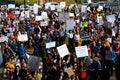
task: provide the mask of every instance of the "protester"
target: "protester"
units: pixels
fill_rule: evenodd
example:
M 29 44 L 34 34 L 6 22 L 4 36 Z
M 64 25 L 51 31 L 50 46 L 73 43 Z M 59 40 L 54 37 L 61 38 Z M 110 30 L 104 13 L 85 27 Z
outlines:
M 119 66 L 120 58 L 120 29 L 119 25 L 120 25 L 118 18 L 119 12 L 114 10 L 110 10 L 95 8 L 89 10 L 85 10 L 81 9 L 80 11 L 75 4 L 72 9 L 67 6 L 65 8 L 52 10 L 51 8 L 46 9 L 45 6 L 38 10 L 36 14 L 37 7 L 36 10 L 26 10 L 26 11 L 18 9 L 12 9 L 6 8 L 1 6 L 0 11 L 0 68 L 2 65 L 3 69 L 2 75 L 0 78 L 12 80 L 99 80 L 97 79 L 104 80 L 110 80 L 110 78 L 113 74 L 113 67 L 115 70 L 117 80 L 120 80 L 119 73 L 120 75 L 120 64 Z M 18 14 L 17 11 L 21 11 Z

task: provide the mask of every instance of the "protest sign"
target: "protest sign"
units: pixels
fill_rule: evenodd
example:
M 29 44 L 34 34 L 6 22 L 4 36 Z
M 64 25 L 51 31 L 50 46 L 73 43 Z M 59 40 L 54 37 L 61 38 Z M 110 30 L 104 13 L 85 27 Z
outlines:
M 112 51 L 106 50 L 105 57 L 106 60 L 110 60 L 111 62 L 112 58 Z
M 47 19 L 48 17 L 47 12 L 43 12 L 41 13 L 42 19 Z
M 25 15 L 24 13 L 25 18 L 29 18 L 30 16 L 29 11 L 25 11 Z
M 74 17 L 74 13 L 69 13 L 70 18 L 71 17 Z
M 107 21 L 113 24 L 116 19 L 114 14 L 112 15 L 107 15 L 106 17 Z
M 7 41 L 8 43 L 8 37 L 7 36 L 4 36 L 0 37 L 0 42 L 4 42 Z
M 38 21 L 42 20 L 42 16 L 36 16 L 35 20 Z
M 82 5 L 81 8 L 81 12 L 84 12 L 84 14 L 87 10 L 87 6 L 86 5 Z
M 22 34 L 18 35 L 18 41 L 28 41 L 28 37 L 27 34 Z
M 34 14 L 38 14 L 38 4 L 34 4 L 33 10 Z
M 100 6 L 98 8 L 101 10 L 103 10 L 103 6 L 98 5 Z
M 111 43 L 112 43 L 112 38 L 107 38 L 108 42 Z
M 73 74 L 74 76 L 74 73 L 71 67 L 69 67 L 69 69 L 68 67 L 66 71 L 68 75 L 70 78 Z
M 59 15 L 59 20 L 66 20 L 70 19 L 70 18 L 67 12 L 60 12 Z
M 67 28 L 66 26 L 67 30 L 74 30 L 74 28 L 75 24 L 73 19 L 71 20 L 67 20 L 66 22 Z
M 97 23 L 100 23 L 98 24 L 103 25 L 103 21 L 102 16 L 97 16 Z
M 65 8 L 66 4 L 66 2 L 60 2 L 60 7 L 61 9 Z
M 15 14 L 20 14 L 20 11 L 15 11 Z
M 82 44 L 86 44 L 85 45 L 90 43 L 91 41 L 91 40 L 88 33 L 86 32 L 82 32 L 81 31 L 80 36 L 82 40 Z
M 64 45 L 62 45 L 58 47 L 57 48 L 58 52 L 61 58 L 62 57 L 63 57 L 69 54 L 68 48 L 67 47 L 65 43 Z
M 39 23 L 41 24 L 39 25 L 44 26 L 48 26 L 48 22 L 47 21 L 43 21 Z
M 52 10 L 55 10 L 55 5 L 50 5 L 50 9 Z
M 15 4 L 8 4 L 8 8 L 10 9 L 11 8 L 15 8 Z
M 28 68 L 32 71 L 38 71 L 40 62 L 42 62 L 42 59 L 39 57 L 34 56 L 30 55 L 28 57 L 28 64 L 27 62 Z
M 77 46 L 79 47 L 75 47 L 75 51 L 76 51 L 77 58 L 84 57 L 88 56 L 88 51 L 87 46 Z
M 56 42 L 55 41 L 53 42 L 46 43 L 46 49 L 49 48 L 51 48 L 56 46 Z

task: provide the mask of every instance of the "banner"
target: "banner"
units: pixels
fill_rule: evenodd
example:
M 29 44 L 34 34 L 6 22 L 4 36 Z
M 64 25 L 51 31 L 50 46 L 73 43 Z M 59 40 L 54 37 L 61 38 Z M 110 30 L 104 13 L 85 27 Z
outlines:
M 73 19 L 71 20 L 67 20 L 66 22 L 67 28 L 66 26 L 67 30 L 74 30 L 75 24 Z
M 42 16 L 37 16 L 36 15 L 35 20 L 38 21 L 42 20 Z
M 78 46 L 80 47 L 75 47 L 75 51 L 76 51 L 77 58 L 84 57 L 88 56 L 88 51 L 87 46 Z
M 4 36 L 0 37 L 0 42 L 4 42 L 7 41 L 8 43 L 8 37 L 7 36 Z
M 34 56 L 30 55 L 29 54 L 28 60 L 28 64 L 27 62 L 28 68 L 32 71 L 38 71 L 40 63 L 41 61 L 42 63 L 42 59 L 39 57 Z
M 46 43 L 46 49 L 49 48 L 51 48 L 56 46 L 56 42 L 55 41 L 53 42 Z
M 68 48 L 67 47 L 65 43 L 64 45 L 62 45 L 58 47 L 57 48 L 58 52 L 61 58 L 62 57 L 63 57 L 69 54 Z
M 22 35 L 18 35 L 18 41 L 28 41 L 28 37 L 27 34 L 20 34 Z

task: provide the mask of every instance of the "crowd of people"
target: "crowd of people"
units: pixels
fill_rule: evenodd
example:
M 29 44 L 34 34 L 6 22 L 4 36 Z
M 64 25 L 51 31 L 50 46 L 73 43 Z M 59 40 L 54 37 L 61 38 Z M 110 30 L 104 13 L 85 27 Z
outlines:
M 66 6 L 61 12 L 72 13 L 75 15 L 72 17 L 70 17 L 70 19 L 74 19 L 74 23 L 75 23 L 74 29 L 68 29 L 66 24 L 66 20 L 59 20 L 59 12 L 56 10 L 45 9 L 44 5 L 40 10 L 39 8 L 37 15 L 41 15 L 42 12 L 47 12 L 48 18 L 46 19 L 41 20 L 43 21 L 47 21 L 49 25 L 45 26 L 41 26 L 40 23 L 42 21 L 36 21 L 35 19 L 36 13 L 35 15 L 31 9 L 30 13 L 30 17 L 28 18 L 23 17 L 22 20 L 20 13 L 19 15 L 15 15 L 15 9 L 0 8 L 0 35 L 1 39 L 0 44 L 0 64 L 2 68 L 3 66 L 3 71 L 0 77 L 1 79 L 10 80 L 110 80 L 110 78 L 113 74 L 114 69 L 115 70 L 116 78 L 116 80 L 120 80 L 120 32 L 119 11 L 112 10 L 104 8 L 102 11 L 97 8 L 90 9 L 83 13 L 80 9 L 75 6 L 74 7 L 70 9 Z M 37 71 L 33 71 L 29 68 L 28 63 L 29 57 L 28 59 L 27 54 L 36 56 L 42 58 L 42 62 L 39 63 L 39 67 Z M 83 46 L 86 45 L 88 49 L 88 56 L 79 58 L 76 56 L 75 47 L 79 46 Z M 64 44 L 66 44 L 68 48 L 69 52 L 69 54 L 61 58 L 56 48 L 57 47 Z M 21 34 L 27 34 L 29 40 L 25 41 L 19 41 L 17 36 Z M 46 49 L 46 43 L 53 42 L 51 41 L 56 41 L 56 46 L 52 48 L 48 49 Z M 116 19 L 112 22 L 105 18 L 109 15 L 114 15 L 115 17 L 111 17 L 108 19 Z M 2 42 L 3 38 L 3 37 L 7 36 L 8 40 Z M 87 38 L 83 40 L 84 34 L 87 34 Z M 101 17 L 100 16 L 103 18 L 99 21 L 97 17 Z M 18 10 L 21 12 L 24 10 Z M 33 64 L 35 68 L 37 66 Z M 80 34 L 82 33 L 83 35 Z M 68 71 L 69 68 L 69 73 Z

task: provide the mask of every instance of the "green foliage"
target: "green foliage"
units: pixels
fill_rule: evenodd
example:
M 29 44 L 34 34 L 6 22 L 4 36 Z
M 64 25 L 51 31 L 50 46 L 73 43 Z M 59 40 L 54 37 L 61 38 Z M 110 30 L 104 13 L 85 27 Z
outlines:
M 27 5 L 29 3 L 36 3 L 38 1 L 36 0 L 26 0 Z M 17 3 L 24 3 L 24 0 L 16 0 Z

